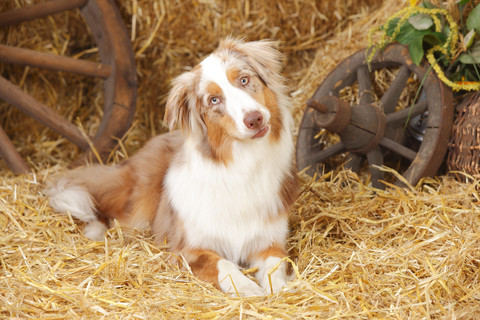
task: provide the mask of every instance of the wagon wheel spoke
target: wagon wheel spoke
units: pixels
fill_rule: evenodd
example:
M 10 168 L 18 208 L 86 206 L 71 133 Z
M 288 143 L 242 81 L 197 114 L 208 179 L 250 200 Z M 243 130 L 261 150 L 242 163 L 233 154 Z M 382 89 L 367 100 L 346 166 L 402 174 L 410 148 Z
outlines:
M 411 107 L 408 107 L 399 111 L 387 114 L 386 117 L 386 122 L 388 126 L 397 127 L 404 126 L 411 119 L 418 115 L 423 113 L 428 110 L 428 106 L 427 101 L 422 101 L 417 103 Z
M 367 67 L 365 66 L 357 69 L 357 77 L 359 88 L 359 96 L 360 104 L 370 104 L 373 102 L 372 85 L 370 79 L 370 73 Z
M 24 92 L 17 86 L 0 76 L 0 98 L 9 103 L 15 106 L 20 110 L 38 121 L 54 130 L 68 139 L 84 150 L 88 148 L 88 142 L 76 126 L 75 126 L 66 119 L 55 112 L 51 109 L 41 103 L 31 96 Z
M 380 106 L 384 111 L 385 114 L 388 114 L 394 111 L 399 99 L 402 92 L 405 87 L 410 74 L 410 71 L 406 65 L 402 65 L 397 74 L 395 78 L 392 82 L 390 86 L 382 97 L 380 101 Z
M 0 13 L 0 28 L 42 18 L 68 10 L 78 9 L 83 18 L 98 49 L 100 63 L 58 55 L 38 52 L 4 45 L 0 45 L 0 62 L 14 64 L 82 75 L 102 79 L 104 83 L 103 90 L 104 105 L 102 118 L 95 134 L 91 139 L 83 136 L 79 129 L 65 118 L 27 94 L 21 89 L 2 77 L 0 81 L 0 98 L 13 105 L 23 112 L 52 129 L 74 143 L 85 151 L 74 165 L 83 164 L 88 159 L 98 160 L 91 155 L 99 155 L 104 161 L 114 146 L 125 133 L 131 124 L 135 107 L 137 82 L 133 52 L 128 34 L 121 16 L 114 2 L 109 0 L 46 0 L 41 3 L 30 5 Z M 90 139 L 92 141 L 91 150 L 89 143 Z M 10 168 L 14 170 L 13 166 L 7 163 Z M 0 143 L 1 148 L 5 146 Z
M 45 2 L 41 3 L 8 11 L 0 14 L 0 27 L 7 26 L 45 17 L 49 15 L 77 8 L 83 7 L 89 0 L 52 0 Z
M 6 134 L 0 125 L 0 157 L 3 158 L 8 167 L 15 173 L 25 173 L 29 172 L 29 168 L 15 148 L 13 144 Z
M 359 51 L 342 62 L 324 79 L 315 92 L 314 99 L 322 102 L 334 96 L 340 101 L 340 90 L 349 86 L 355 92 L 354 85 L 358 85 L 358 104 L 341 110 L 337 108 L 327 116 L 317 118 L 317 126 L 339 135 L 348 155 L 347 163 L 343 163 L 344 168 L 360 172 L 363 168 L 365 157 L 370 165 L 369 171 L 372 183 L 375 187 L 384 188 L 379 182 L 393 177 L 384 177 L 380 166 L 394 166 L 409 183 L 415 184 L 424 176 L 435 175 L 447 150 L 447 144 L 453 121 L 453 93 L 445 87 L 434 73 L 427 73 L 428 66 L 425 62 L 417 66 L 411 65 L 408 47 L 396 44 L 387 47 L 371 61 L 367 70 L 364 50 Z M 309 160 L 313 158 L 318 161 L 330 161 L 333 165 L 340 164 L 338 159 L 327 159 L 328 154 L 335 154 L 331 149 L 309 156 L 315 148 L 317 130 L 306 129 L 312 122 L 311 114 L 307 111 L 302 120 L 297 142 L 297 166 L 301 169 L 314 166 Z M 420 99 L 411 106 L 407 106 L 401 110 L 397 110 L 402 95 L 412 86 L 418 86 L 417 82 L 409 84 L 410 75 L 422 80 L 422 94 Z M 374 99 L 376 86 L 371 73 L 385 70 L 394 73 L 393 79 L 378 102 Z M 419 121 L 409 128 L 405 126 L 418 117 Z M 337 126 L 342 119 L 348 119 L 347 125 Z M 409 138 L 415 133 L 421 133 L 416 140 Z M 309 175 L 315 172 L 311 169 Z
M 61 71 L 105 79 L 109 77 L 112 71 L 112 66 L 79 59 L 78 59 L 52 54 L 37 52 L 32 50 L 24 49 L 3 45 L 0 44 L 0 62 L 37 67 L 54 71 Z
M 417 152 L 393 140 L 386 137 L 383 137 L 381 141 L 380 140 L 380 145 L 393 152 L 411 161 L 413 161 L 417 154 Z
M 322 150 L 313 153 L 307 156 L 309 164 L 310 163 L 316 163 L 321 162 L 329 158 L 339 154 L 346 151 L 345 147 L 344 146 L 341 142 L 339 142 Z
M 371 178 L 372 186 L 376 188 L 384 188 L 383 184 L 380 182 L 385 179 L 384 178 L 384 173 L 380 168 L 383 164 L 383 155 L 381 150 L 378 146 L 371 151 L 367 154 L 367 159 L 370 166 L 369 169 L 371 174 Z
M 360 169 L 364 159 L 363 157 L 357 154 L 351 152 L 348 154 L 347 161 L 344 166 L 346 169 L 350 169 L 353 172 L 358 172 Z

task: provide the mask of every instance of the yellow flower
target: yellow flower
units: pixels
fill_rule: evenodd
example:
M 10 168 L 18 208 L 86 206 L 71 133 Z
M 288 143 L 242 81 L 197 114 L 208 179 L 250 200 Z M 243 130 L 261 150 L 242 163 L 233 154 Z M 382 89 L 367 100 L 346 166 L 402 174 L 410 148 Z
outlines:
M 480 90 L 480 82 L 476 82 L 472 81 L 466 82 L 464 81 L 454 82 L 447 78 L 445 74 L 435 59 L 434 52 L 441 52 L 445 54 L 446 49 L 439 46 L 436 46 L 428 51 L 426 55 L 427 60 L 435 71 L 439 79 L 445 84 L 450 87 L 454 91 L 458 91 L 462 90 L 469 91 L 476 91 Z
M 417 5 L 417 1 L 419 0 L 410 0 L 410 6 L 413 7 Z

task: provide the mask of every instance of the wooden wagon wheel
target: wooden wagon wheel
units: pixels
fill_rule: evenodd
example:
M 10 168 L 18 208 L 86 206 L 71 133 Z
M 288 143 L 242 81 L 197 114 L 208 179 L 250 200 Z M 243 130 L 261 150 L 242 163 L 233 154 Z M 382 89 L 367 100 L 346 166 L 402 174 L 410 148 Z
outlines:
M 44 17 L 71 9 L 79 8 L 90 30 L 98 49 L 101 62 L 99 63 L 63 56 L 43 53 L 0 44 L 0 62 L 30 66 L 100 78 L 104 80 L 104 114 L 95 137 L 90 138 L 94 147 L 102 158 L 106 157 L 118 138 L 122 137 L 131 124 L 135 109 L 136 95 L 136 77 L 133 53 L 128 35 L 118 10 L 112 0 L 54 0 L 0 13 L 0 28 Z M 20 89 L 19 87 L 0 76 L 0 98 L 52 129 L 86 151 L 86 156 L 91 152 L 88 141 L 76 126 L 63 117 Z M 24 173 L 29 171 L 28 167 L 6 135 L 4 131 L 0 126 L 0 155 L 11 170 L 17 173 Z
M 357 52 L 338 65 L 326 78 L 308 102 L 299 130 L 296 155 L 298 170 L 307 168 L 307 173 L 312 174 L 328 161 L 343 154 L 344 166 L 358 172 L 366 160 L 373 187 L 383 188 L 384 172 L 378 167 L 387 164 L 387 160 L 394 159 L 396 164 L 402 160 L 403 166 L 396 168 L 410 184 L 416 184 L 421 177 L 433 175 L 437 172 L 445 155 L 453 121 L 453 97 L 451 91 L 444 86 L 427 64 L 415 65 L 410 58 L 408 49 L 400 45 L 391 45 L 378 55 L 367 65 L 364 51 Z M 423 82 L 421 98 L 412 105 L 401 108 L 398 101 L 404 91 L 413 82 L 418 83 Z M 373 73 L 386 69 L 396 72 L 380 98 L 374 87 Z M 319 134 L 323 128 L 336 135 L 329 143 L 319 140 Z M 419 139 L 414 139 L 414 130 L 408 130 L 412 125 L 412 119 L 418 122 L 418 128 L 422 128 Z M 356 96 L 347 101 L 341 96 L 345 89 L 355 92 Z M 396 184 L 403 184 L 397 180 Z

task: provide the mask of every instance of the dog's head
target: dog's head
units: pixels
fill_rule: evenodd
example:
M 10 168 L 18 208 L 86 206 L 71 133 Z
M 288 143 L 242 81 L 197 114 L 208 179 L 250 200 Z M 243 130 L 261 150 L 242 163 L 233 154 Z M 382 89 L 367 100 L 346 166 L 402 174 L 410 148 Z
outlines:
M 249 141 L 253 139 L 278 139 L 282 124 L 279 103 L 279 95 L 283 97 L 285 89 L 280 73 L 282 57 L 275 47 L 275 43 L 271 41 L 244 42 L 239 40 L 225 39 L 220 45 L 218 49 L 206 58 L 192 70 L 181 75 L 174 80 L 172 89 L 168 98 L 165 118 L 170 130 L 174 129 L 177 123 L 186 134 L 200 135 L 208 141 L 209 152 L 218 152 L 218 148 L 224 147 L 232 141 Z

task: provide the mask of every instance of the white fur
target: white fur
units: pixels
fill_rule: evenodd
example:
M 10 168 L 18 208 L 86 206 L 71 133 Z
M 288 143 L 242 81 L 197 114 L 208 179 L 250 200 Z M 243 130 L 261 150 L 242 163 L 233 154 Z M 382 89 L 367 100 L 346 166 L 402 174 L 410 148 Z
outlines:
M 279 190 L 284 176 L 278 173 L 289 171 L 294 146 L 290 134 L 292 120 L 285 106 L 280 104 L 283 127 L 279 143 L 271 144 L 266 137 L 233 143 L 233 157 L 235 161 L 227 166 L 204 156 L 197 147 L 197 141 L 192 138 L 185 141 L 184 147 L 173 162 L 167 174 L 165 183 L 171 205 L 177 211 L 188 230 L 187 239 L 189 246 L 210 249 L 236 263 L 241 263 L 252 253 L 266 248 L 275 242 L 284 243 L 288 232 L 288 220 L 280 219 L 272 223 L 265 223 L 271 214 L 284 210 L 277 193 L 271 190 Z M 226 98 L 227 111 L 233 119 L 241 132 L 247 131 L 243 122 L 244 112 L 255 110 L 261 111 L 267 121 L 270 117 L 269 112 L 248 94 L 230 84 L 226 76 L 226 68 L 219 57 L 211 56 L 202 62 L 202 79 L 213 81 L 220 86 Z
M 84 230 L 84 233 L 86 237 L 92 240 L 99 241 L 103 240 L 104 233 L 106 229 L 105 225 L 97 219 L 95 212 L 95 208 L 90 194 L 86 188 L 80 185 L 70 183 L 67 178 L 61 178 L 46 191 L 50 199 L 50 204 L 55 210 L 66 214 L 69 213 L 74 217 L 86 223 Z
M 214 82 L 221 88 L 226 99 L 225 103 L 227 112 L 234 121 L 236 125 L 236 130 L 238 131 L 240 139 L 248 138 L 254 135 L 255 133 L 247 129 L 243 121 L 245 116 L 248 112 L 257 111 L 261 112 L 264 124 L 269 122 L 270 115 L 266 108 L 259 103 L 243 90 L 233 85 L 230 82 L 227 77 L 227 69 L 228 65 L 218 57 L 214 55 L 211 55 L 201 62 L 202 70 L 202 79 L 201 84 L 207 84 L 210 82 Z
M 95 221 L 97 218 L 94 212 L 94 206 L 90 195 L 87 189 L 80 185 L 75 184 L 71 184 L 67 178 L 61 178 L 53 185 L 47 189 L 47 194 L 50 199 L 50 204 L 56 211 L 64 213 L 68 212 L 74 217 L 85 222 Z
M 228 294 L 234 296 L 239 295 L 244 297 L 253 296 L 260 296 L 264 295 L 263 290 L 253 281 L 248 278 L 239 270 L 238 266 L 230 261 L 224 259 L 220 259 L 217 264 L 218 274 L 218 279 L 221 289 Z
M 269 144 L 266 137 L 246 143 L 234 143 L 234 162 L 228 166 L 217 163 L 203 156 L 193 141 L 187 140 L 177 160 L 173 162 L 167 174 L 165 183 L 171 205 L 178 213 L 187 229 L 187 241 L 190 247 L 211 249 L 228 259 L 237 263 L 244 262 L 251 253 L 265 249 L 275 242 L 284 243 L 288 232 L 288 219 L 278 219 L 270 223 L 266 223 L 270 215 L 284 209 L 277 193 L 271 190 L 279 190 L 283 177 L 277 172 L 288 172 L 291 157 L 277 155 L 291 155 L 293 145 L 288 135 L 283 132 L 279 144 Z
M 105 224 L 104 224 L 98 220 L 94 220 L 94 221 L 89 222 L 85 225 L 84 230 L 84 235 L 88 238 L 95 241 L 103 241 L 106 228 Z
M 256 277 L 264 291 L 268 294 L 272 294 L 278 292 L 287 285 L 288 277 L 286 271 L 286 266 L 285 262 L 281 262 L 283 259 L 276 257 L 269 257 L 263 261 L 257 261 L 255 262 L 259 267 Z

